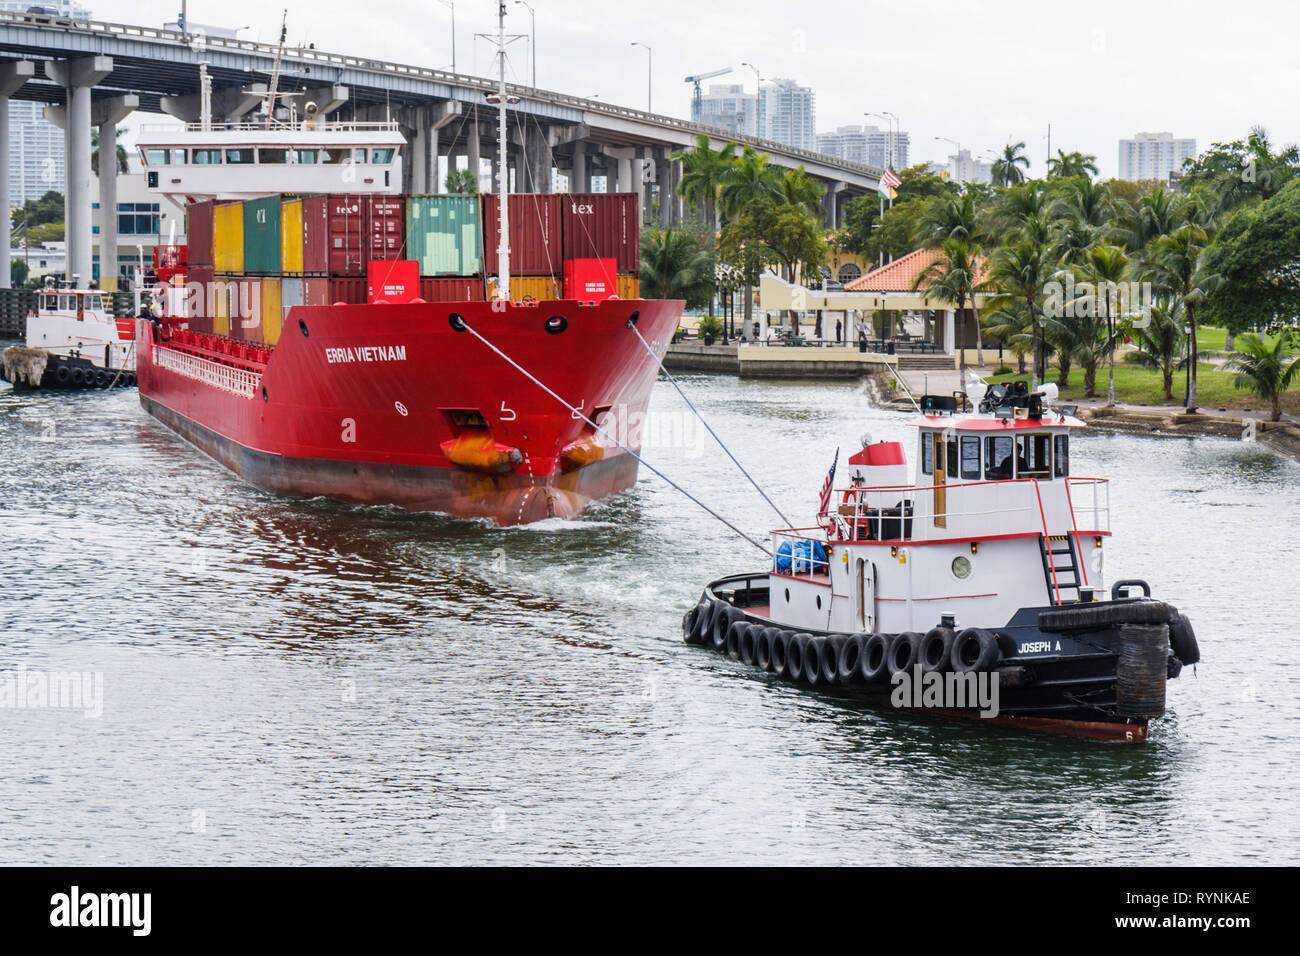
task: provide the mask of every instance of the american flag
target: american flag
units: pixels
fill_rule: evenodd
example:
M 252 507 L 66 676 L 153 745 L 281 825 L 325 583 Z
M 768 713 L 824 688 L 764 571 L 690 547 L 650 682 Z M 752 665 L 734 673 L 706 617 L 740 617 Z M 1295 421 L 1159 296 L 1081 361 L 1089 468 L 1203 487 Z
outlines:
M 838 459 L 838 455 L 839 449 L 837 448 L 834 461 L 821 490 L 819 509 L 819 515 L 824 515 L 829 514 L 832 495 L 833 485 Z
M 890 189 L 896 189 L 901 185 L 901 181 L 897 174 L 890 168 L 886 168 L 881 178 L 881 183 Z

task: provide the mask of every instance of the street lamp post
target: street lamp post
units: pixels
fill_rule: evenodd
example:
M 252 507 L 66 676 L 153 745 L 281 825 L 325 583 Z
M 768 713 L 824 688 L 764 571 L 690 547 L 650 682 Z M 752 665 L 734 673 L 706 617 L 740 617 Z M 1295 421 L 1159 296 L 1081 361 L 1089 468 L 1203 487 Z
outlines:
M 956 147 L 956 154 L 955 158 L 957 164 L 958 174 L 957 178 L 958 182 L 962 182 L 961 171 L 961 144 L 957 141 L 948 137 L 934 136 L 935 140 L 940 140 L 948 142 L 952 144 Z
M 531 23 L 530 56 L 532 62 L 532 88 L 537 89 L 535 44 L 536 33 L 535 28 L 535 11 L 532 5 L 522 0 L 513 0 L 518 5 L 523 5 L 529 11 Z
M 456 60 L 456 41 L 455 18 L 455 5 L 453 0 L 440 0 L 443 5 L 449 8 L 451 12 L 451 22 L 452 72 L 457 73 Z
M 761 74 L 758 68 L 751 63 L 745 62 L 742 66 L 748 67 L 755 73 L 756 79 L 756 96 L 755 103 L 756 107 L 755 128 L 755 134 L 757 138 L 764 138 L 763 117 L 761 95 Z
M 637 41 L 632 41 L 631 46 L 640 46 L 647 51 L 647 112 L 652 114 L 652 47 Z

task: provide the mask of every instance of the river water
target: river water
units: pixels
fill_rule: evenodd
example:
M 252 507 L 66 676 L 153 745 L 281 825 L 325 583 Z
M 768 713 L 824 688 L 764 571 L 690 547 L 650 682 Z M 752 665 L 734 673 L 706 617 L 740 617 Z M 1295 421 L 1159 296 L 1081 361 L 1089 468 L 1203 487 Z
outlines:
M 1169 685 L 1169 711 L 1144 747 L 1119 747 L 901 716 L 786 684 L 679 640 L 680 618 L 709 578 L 764 566 L 764 557 L 652 475 L 580 520 L 509 529 L 393 510 L 280 500 L 241 483 L 145 416 L 134 392 L 22 395 L 0 391 L 0 578 L 5 676 L 89 671 L 100 708 L 0 708 L 0 863 L 1174 863 L 1297 863 L 1300 851 L 1294 795 L 1300 787 L 1300 669 L 1292 655 L 1300 612 L 1300 468 L 1249 443 L 1095 435 L 1075 439 L 1072 471 L 1112 478 L 1111 576 L 1142 576 L 1195 622 L 1205 659 Z M 850 453 L 862 437 L 908 439 L 907 417 L 875 408 L 864 386 L 748 382 L 722 376 L 682 376 L 696 404 L 791 519 L 807 524 L 836 445 Z M 647 427 L 647 460 L 756 535 L 780 523 L 660 382 Z

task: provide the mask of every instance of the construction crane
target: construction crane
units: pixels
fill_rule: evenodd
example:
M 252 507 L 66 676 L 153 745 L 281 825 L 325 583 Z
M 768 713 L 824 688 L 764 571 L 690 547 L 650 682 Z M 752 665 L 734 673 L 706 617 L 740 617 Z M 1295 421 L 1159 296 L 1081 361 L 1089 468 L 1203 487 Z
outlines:
M 686 77 L 685 82 L 694 83 L 692 114 L 693 119 L 698 119 L 702 110 L 702 97 L 701 82 L 705 80 L 733 72 L 731 67 L 702 74 Z

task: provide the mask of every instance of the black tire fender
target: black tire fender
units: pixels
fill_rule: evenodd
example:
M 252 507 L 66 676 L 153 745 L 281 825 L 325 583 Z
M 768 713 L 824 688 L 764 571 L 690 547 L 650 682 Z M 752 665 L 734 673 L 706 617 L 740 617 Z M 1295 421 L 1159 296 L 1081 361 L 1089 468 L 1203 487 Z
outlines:
M 864 644 L 860 667 L 860 677 L 866 683 L 880 683 L 888 680 L 890 653 L 893 635 L 874 633 L 867 638 Z
M 822 651 L 826 638 L 810 636 L 803 650 L 803 681 L 810 686 L 819 686 L 825 683 L 821 667 Z
M 771 635 L 771 656 L 770 671 L 779 677 L 785 678 L 789 675 L 788 666 L 789 646 L 792 635 L 788 632 L 779 628 L 769 628 L 768 631 Z
M 728 656 L 735 660 L 742 660 L 741 646 L 745 633 L 750 625 L 742 619 L 732 620 L 728 627 L 726 637 L 726 649 Z
M 938 625 L 926 633 L 920 646 L 919 659 L 924 673 L 936 672 L 945 672 L 951 669 L 951 649 L 956 636 L 954 629 Z
M 755 665 L 764 671 L 768 672 L 772 671 L 772 652 L 776 629 L 768 627 L 760 628 L 756 627 L 752 633 L 756 633 L 755 644 Z
M 712 644 L 715 650 L 726 650 L 727 637 L 731 624 L 741 616 L 739 611 L 724 602 L 718 601 L 717 606 L 711 619 L 710 631 Z
M 967 628 L 958 634 L 952 646 L 950 661 L 953 671 L 961 673 L 992 671 L 1001 657 L 996 636 L 990 631 L 980 628 Z
M 1179 661 L 1184 665 L 1193 665 L 1198 663 L 1200 659 L 1199 647 L 1190 621 L 1186 615 L 1181 613 L 1176 613 L 1169 624 L 1169 636 L 1170 644 Z
M 890 649 L 888 669 L 890 676 L 903 671 L 910 671 L 919 659 L 920 645 L 924 637 L 918 632 L 903 632 L 897 636 Z
M 1170 623 L 1176 612 L 1168 603 L 1146 599 L 1074 605 L 1042 611 L 1038 615 L 1038 630 L 1050 633 L 1061 633 L 1078 630 L 1095 630 L 1121 626 L 1126 624 L 1153 625 Z
M 841 645 L 837 662 L 837 681 L 840 685 L 845 686 L 862 682 L 860 668 L 864 646 L 867 639 L 867 635 L 859 633 L 848 636 Z
M 792 635 L 787 645 L 787 675 L 796 682 L 802 682 L 805 678 L 805 669 L 808 653 L 808 646 L 812 640 L 811 634 L 803 633 L 797 633 Z
M 823 639 L 820 649 L 820 659 L 821 683 L 834 686 L 839 684 L 839 659 L 842 647 L 849 639 L 848 635 L 834 634 Z

